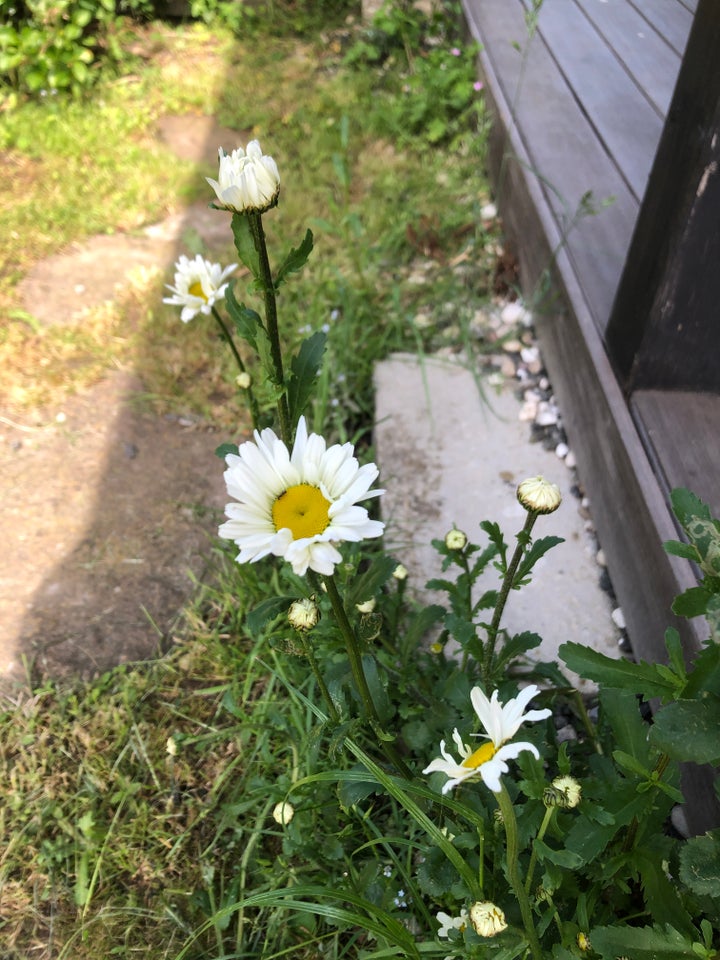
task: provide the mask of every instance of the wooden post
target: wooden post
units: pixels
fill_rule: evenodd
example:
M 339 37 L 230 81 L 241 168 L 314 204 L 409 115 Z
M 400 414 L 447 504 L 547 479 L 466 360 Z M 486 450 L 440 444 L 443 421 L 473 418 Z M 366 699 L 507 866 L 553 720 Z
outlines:
M 691 32 L 606 332 L 606 346 L 626 395 L 637 389 L 680 389 L 720 393 L 720 54 L 720 0 L 699 0 Z

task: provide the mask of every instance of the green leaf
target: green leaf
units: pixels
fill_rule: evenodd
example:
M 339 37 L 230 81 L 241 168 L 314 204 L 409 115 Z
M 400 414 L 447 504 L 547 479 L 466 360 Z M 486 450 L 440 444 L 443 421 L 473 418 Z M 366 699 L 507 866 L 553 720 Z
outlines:
M 707 609 L 708 603 L 712 596 L 704 587 L 700 586 L 690 588 L 675 598 L 671 608 L 676 615 L 690 619 L 695 617 L 704 615 Z
M 564 542 L 564 538 L 553 536 L 547 536 L 534 541 L 530 549 L 523 558 L 516 573 L 513 583 L 513 587 L 520 584 L 530 573 L 537 562 L 551 549 L 560 543 Z
M 227 308 L 237 333 L 258 353 L 258 337 L 266 338 L 266 333 L 261 318 L 256 312 L 237 301 L 234 290 L 235 280 L 228 285 L 225 298 Z
M 647 846 L 643 850 L 635 849 L 634 862 L 639 871 L 646 905 L 649 913 L 656 922 L 666 922 L 686 935 L 693 936 L 694 932 L 692 922 L 679 897 L 676 883 L 670 881 L 663 867 L 662 853 L 654 850 Z
M 251 272 L 256 281 L 260 278 L 260 260 L 251 229 L 249 217 L 243 214 L 233 213 L 231 224 L 236 248 L 240 260 Z
M 636 960 L 698 960 L 692 942 L 671 926 L 631 927 L 624 924 L 620 926 L 609 926 L 593 928 L 590 933 L 590 940 L 594 951 L 600 954 L 602 960 L 616 960 L 621 956 L 629 956 Z
M 713 643 L 701 651 L 695 659 L 691 673 L 687 676 L 687 682 L 682 691 L 681 699 L 692 699 L 706 691 L 720 697 L 720 644 Z
M 419 645 L 421 641 L 432 627 L 442 619 L 446 611 L 442 606 L 436 605 L 430 605 L 421 609 L 415 616 L 410 623 L 403 639 L 403 643 L 408 650 Z
M 387 555 L 381 555 L 373 560 L 369 568 L 362 574 L 354 579 L 348 587 L 345 598 L 345 606 L 349 609 L 356 604 L 365 602 L 373 598 L 384 584 L 390 579 L 397 565 L 397 561 Z
M 289 596 L 278 596 L 271 597 L 263 601 L 248 614 L 246 621 L 248 629 L 251 634 L 257 635 L 267 622 L 276 618 L 281 614 L 287 611 L 291 604 L 298 598 Z
M 566 849 L 552 849 L 543 841 L 535 839 L 534 847 L 541 861 L 549 861 L 554 864 L 569 870 L 574 870 L 582 866 L 583 861 L 581 857 L 573 851 Z
M 695 547 L 689 544 L 678 541 L 667 541 L 662 544 L 668 554 L 692 561 L 697 562 L 699 558 L 698 553 Z
M 720 698 L 707 693 L 696 700 L 679 700 L 665 707 L 656 714 L 651 730 L 649 739 L 654 746 L 674 759 L 699 763 L 720 764 Z
M 671 493 L 670 498 L 674 514 L 683 527 L 694 517 L 699 517 L 705 519 L 711 519 L 711 515 L 709 507 L 698 497 L 686 488 L 676 488 Z
M 327 339 L 325 333 L 318 331 L 302 343 L 298 353 L 291 362 L 291 375 L 288 387 L 288 400 L 290 421 L 295 424 L 303 412 L 310 398 L 317 379 L 323 356 Z
M 224 443 L 215 448 L 215 455 L 223 460 L 230 454 L 239 455 L 239 448 L 237 444 L 228 443 Z
M 507 547 L 501 529 L 497 523 L 490 521 L 484 521 L 480 523 L 480 527 L 488 536 L 491 542 L 496 546 L 500 559 L 500 566 L 504 573 L 507 567 L 507 562 L 506 558 L 507 552 Z
M 570 670 L 599 684 L 622 689 L 641 694 L 647 699 L 654 697 L 660 697 L 666 700 L 672 698 L 673 694 L 680 689 L 682 683 L 680 679 L 672 681 L 658 672 L 655 666 L 644 661 L 633 663 L 627 660 L 610 658 L 579 643 L 568 642 L 561 645 L 559 649 L 560 656 Z
M 541 645 L 542 639 L 538 634 L 530 631 L 525 631 L 509 638 L 503 645 L 496 659 L 496 669 L 504 664 L 521 657 L 529 651 L 536 648 Z
M 649 726 L 642 720 L 636 695 L 631 691 L 609 687 L 602 687 L 600 694 L 600 701 L 606 717 L 612 728 L 618 752 L 627 754 L 640 765 L 640 777 L 646 777 L 646 767 L 651 766 L 650 751 L 648 745 Z
M 313 248 L 313 236 L 312 231 L 308 229 L 302 242 L 298 248 L 292 248 L 279 268 L 275 280 L 276 290 L 290 273 L 300 271 L 307 261 Z
M 707 895 L 716 899 L 720 898 L 720 831 L 715 831 L 704 836 L 690 838 L 683 845 L 680 852 L 680 879 L 692 892 L 699 896 Z

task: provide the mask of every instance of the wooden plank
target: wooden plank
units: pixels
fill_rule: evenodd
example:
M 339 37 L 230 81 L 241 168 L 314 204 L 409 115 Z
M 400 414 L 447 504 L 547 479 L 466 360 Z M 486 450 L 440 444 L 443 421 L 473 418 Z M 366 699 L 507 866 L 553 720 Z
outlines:
M 633 389 L 685 389 L 720 393 L 720 327 L 717 322 L 717 305 L 720 300 L 720 233 L 718 229 L 720 201 L 720 7 L 717 0 L 700 0 L 665 126 L 606 333 L 607 346 L 628 395 Z
M 702 499 L 710 508 L 714 517 L 720 517 L 720 488 L 718 484 L 718 471 L 720 436 L 720 395 L 714 394 L 680 391 L 639 390 L 632 395 L 631 407 L 655 470 L 667 495 L 674 487 L 686 487 Z
M 500 95 L 508 106 L 523 148 L 523 159 L 541 186 L 545 206 L 555 218 L 557 243 L 566 247 L 574 271 L 580 279 L 586 298 L 599 329 L 603 330 L 608 317 L 637 214 L 638 203 L 607 151 L 598 143 L 594 128 L 577 102 L 541 36 L 537 34 L 528 42 L 522 4 L 517 0 L 466 0 L 466 13 L 471 30 L 485 47 L 484 56 L 491 65 Z M 590 190 L 596 202 L 614 196 L 614 202 L 597 215 L 574 222 L 582 198 Z M 504 176 L 501 172 L 497 185 L 499 204 L 503 204 Z M 504 167 L 518 162 L 510 156 Z M 513 42 L 523 47 L 523 55 L 514 47 Z
M 661 117 L 665 116 L 670 103 L 680 65 L 680 55 L 662 35 L 663 24 L 657 16 L 654 23 L 648 23 L 628 0 L 606 0 L 602 3 L 592 0 L 578 0 L 579 6 L 620 60 L 625 68 Z M 647 175 L 652 154 L 647 159 Z M 687 29 L 689 33 L 691 20 L 688 16 Z M 687 38 L 687 33 L 683 38 L 683 45 Z
M 696 4 L 683 3 L 679 0 L 629 0 L 632 4 L 643 16 L 650 27 L 658 26 L 663 35 L 677 53 L 682 56 L 690 29 Z
M 573 0 L 555 0 L 542 4 L 538 22 L 538 29 L 558 67 L 608 154 L 612 157 L 638 202 L 644 193 L 652 162 L 662 130 L 662 117 L 637 86 L 614 51 L 602 38 L 592 23 Z M 584 163 L 593 149 L 589 143 L 581 155 Z

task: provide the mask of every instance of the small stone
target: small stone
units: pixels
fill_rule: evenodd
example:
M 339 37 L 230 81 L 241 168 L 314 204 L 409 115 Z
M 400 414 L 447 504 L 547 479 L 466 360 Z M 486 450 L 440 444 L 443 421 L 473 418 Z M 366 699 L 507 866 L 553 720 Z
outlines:
M 573 451 L 569 451 L 565 459 L 565 462 L 569 469 L 573 469 L 576 465 L 576 459 L 575 455 Z
M 516 301 L 506 305 L 501 312 L 501 317 L 504 323 L 514 325 L 522 321 L 523 316 L 526 312 L 522 305 Z
M 514 360 L 511 357 L 503 356 L 500 362 L 500 371 L 504 377 L 514 377 L 515 375 L 516 369 Z
M 611 614 L 611 618 L 615 624 L 619 629 L 624 630 L 626 626 L 624 615 L 621 608 L 618 607 L 613 610 Z
M 598 565 L 604 568 L 607 566 L 606 557 L 604 552 L 602 549 L 598 549 L 596 556 L 596 561 Z
M 550 389 L 550 383 L 547 377 L 540 378 L 538 385 L 539 389 L 546 391 Z
M 495 204 L 491 203 L 487 203 L 481 207 L 480 216 L 483 221 L 489 221 L 495 219 L 497 216 L 497 208 Z
M 569 449 L 567 444 L 560 442 L 555 448 L 555 453 L 558 458 L 563 459 L 568 455 Z
M 518 419 L 522 422 L 534 422 L 537 412 L 537 401 L 529 400 L 524 403 L 519 412 Z
M 557 413 L 547 401 L 541 401 L 538 405 L 536 420 L 537 426 L 549 426 L 557 423 Z
M 503 350 L 508 353 L 520 353 L 522 345 L 519 340 L 515 339 L 507 340 L 503 345 Z
M 528 364 L 533 363 L 539 359 L 539 349 L 535 346 L 531 346 L 529 347 L 525 347 L 520 351 L 521 359 Z
M 557 730 L 556 736 L 558 743 L 560 743 L 577 740 L 577 733 L 570 723 Z

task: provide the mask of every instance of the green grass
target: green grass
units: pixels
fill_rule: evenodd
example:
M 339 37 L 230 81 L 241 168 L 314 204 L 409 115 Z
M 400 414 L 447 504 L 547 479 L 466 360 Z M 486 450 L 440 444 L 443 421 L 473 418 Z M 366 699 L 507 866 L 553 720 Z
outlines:
M 443 143 L 402 131 L 408 72 L 400 52 L 379 67 L 343 65 L 344 30 L 337 40 L 255 35 L 246 41 L 196 26 L 142 30 L 148 61 L 136 75 L 100 85 L 87 101 L 26 104 L 7 116 L 0 145 L 20 176 L 0 188 L 3 329 L 0 348 L 10 408 L 25 411 L 92 382 L 115 362 L 133 366 L 144 382 L 146 402 L 156 410 L 181 409 L 233 426 L 239 417 L 231 364 L 209 318 L 181 326 L 175 311 L 160 304 L 165 277 L 150 276 L 132 285 L 116 307 L 94 313 L 80 328 L 40 327 L 21 313 L 16 284 L 37 260 L 96 233 L 136 229 L 207 193 L 203 170 L 169 158 L 152 133 L 162 113 L 214 112 L 222 123 L 253 134 L 277 160 L 283 181 L 280 205 L 264 219 L 275 261 L 312 226 L 317 244 L 307 269 L 283 288 L 279 304 L 285 339 L 292 346 L 307 328 L 330 327 L 329 355 L 311 417 L 326 435 L 366 439 L 372 419 L 372 369 L 377 359 L 394 349 L 476 348 L 467 334 L 469 317 L 491 294 L 497 240 L 479 226 L 478 209 L 485 201 L 482 115 L 469 112 Z M 357 957 L 374 943 L 331 904 L 324 919 L 311 909 L 283 910 L 278 889 L 340 884 L 349 898 L 359 889 L 396 923 L 403 910 L 394 903 L 399 889 L 411 890 L 420 837 L 404 834 L 394 848 L 353 803 L 364 789 L 320 777 L 327 749 L 344 769 L 353 763 L 322 739 L 307 665 L 284 634 L 249 636 L 244 618 L 257 602 L 279 588 L 277 570 L 268 563 L 242 571 L 218 552 L 213 585 L 199 586 L 175 648 L 157 662 L 120 668 L 95 681 L 68 685 L 47 681 L 0 716 L 0 846 L 0 953 L 9 960 L 104 960 L 111 957 L 193 958 Z M 395 800 L 369 796 L 390 830 L 401 829 Z M 271 819 L 273 805 L 289 796 L 297 812 L 285 829 Z M 419 685 L 436 681 L 408 648 Z M 250 895 L 266 899 L 252 908 L 233 907 Z M 404 719 L 419 724 L 423 705 L 415 705 Z M 341 671 L 343 658 L 331 652 L 332 670 Z M 38 370 L 38 351 L 52 361 Z M 385 651 L 391 666 L 398 652 Z

